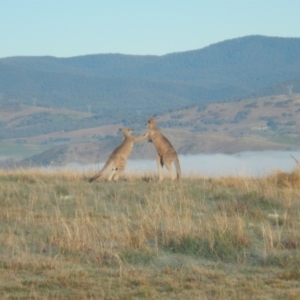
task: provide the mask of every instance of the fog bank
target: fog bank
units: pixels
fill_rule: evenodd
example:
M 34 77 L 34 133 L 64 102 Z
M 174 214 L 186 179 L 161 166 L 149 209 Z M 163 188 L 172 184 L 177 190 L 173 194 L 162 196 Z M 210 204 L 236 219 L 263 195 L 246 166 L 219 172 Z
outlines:
M 179 155 L 180 162 L 183 176 L 195 174 L 199 175 L 215 177 L 232 175 L 239 176 L 252 176 L 259 177 L 267 175 L 277 170 L 288 172 L 292 171 L 297 165 L 297 164 L 291 155 L 300 161 L 300 151 L 262 151 L 260 152 L 243 152 L 231 155 L 223 154 L 210 154 L 188 155 Z M 125 171 L 126 173 L 147 172 L 157 172 L 155 158 L 152 160 L 129 160 Z M 70 164 L 67 168 L 73 168 L 80 169 L 84 171 L 97 171 L 101 169 L 104 163 L 100 163 L 95 165 L 86 165 Z

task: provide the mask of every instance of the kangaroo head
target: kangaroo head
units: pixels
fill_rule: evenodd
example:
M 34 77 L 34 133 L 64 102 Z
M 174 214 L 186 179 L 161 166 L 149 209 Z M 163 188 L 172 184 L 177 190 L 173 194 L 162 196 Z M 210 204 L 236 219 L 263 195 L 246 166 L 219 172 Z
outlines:
M 119 128 L 120 131 L 126 136 L 130 136 L 132 132 L 132 129 L 130 128 Z
M 147 126 L 151 127 L 152 125 L 156 125 L 156 121 L 155 116 L 153 116 L 144 124 Z

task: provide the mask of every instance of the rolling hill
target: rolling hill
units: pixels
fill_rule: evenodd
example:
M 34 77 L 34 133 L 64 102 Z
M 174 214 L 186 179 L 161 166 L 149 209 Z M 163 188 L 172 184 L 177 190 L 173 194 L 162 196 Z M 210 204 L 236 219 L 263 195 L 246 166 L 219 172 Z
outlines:
M 158 117 L 158 124 L 162 131 L 169 139 L 175 147 L 180 155 L 207 153 L 222 153 L 231 154 L 244 151 L 280 150 L 287 151 L 300 149 L 300 94 L 282 95 L 243 100 L 235 102 L 212 103 L 205 106 L 199 106 L 171 112 Z M 65 132 L 54 132 L 49 134 L 29 137 L 23 145 L 42 145 L 49 149 L 37 153 L 17 162 L 13 160 L 2 164 L 8 166 L 61 166 L 73 163 L 92 164 L 105 161 L 113 149 L 122 142 L 122 137 L 118 130 L 123 124 L 115 124 L 93 128 L 89 128 Z M 155 149 L 151 143 L 143 142 L 135 145 L 130 159 L 149 159 L 155 157 Z M 142 122 L 133 135 L 139 135 L 147 130 Z M 52 145 L 56 141 L 56 146 Z

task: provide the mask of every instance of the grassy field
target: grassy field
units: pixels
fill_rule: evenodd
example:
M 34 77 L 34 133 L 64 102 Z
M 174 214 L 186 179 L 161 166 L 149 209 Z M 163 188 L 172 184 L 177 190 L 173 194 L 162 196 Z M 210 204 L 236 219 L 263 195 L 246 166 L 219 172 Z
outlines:
M 291 173 L 276 173 L 264 178 L 239 178 L 231 177 L 217 178 L 185 177 L 178 184 L 167 180 L 160 184 L 153 174 L 125 176 L 117 183 L 98 181 L 91 184 L 86 181 L 89 174 L 69 171 L 45 172 L 37 170 L 17 170 L 13 171 L 0 171 L 0 269 L 0 299 L 228 299 L 300 299 L 300 173 L 297 169 Z

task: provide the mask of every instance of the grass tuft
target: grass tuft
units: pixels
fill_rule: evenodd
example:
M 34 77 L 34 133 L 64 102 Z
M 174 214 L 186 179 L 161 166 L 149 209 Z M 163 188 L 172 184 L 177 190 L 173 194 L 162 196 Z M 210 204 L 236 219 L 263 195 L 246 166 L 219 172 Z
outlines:
M 289 173 L 280 171 L 274 172 L 276 173 L 270 176 L 269 176 L 268 180 L 269 180 L 274 183 L 280 187 L 297 188 L 299 188 L 300 186 L 300 170 L 299 168 L 295 168 L 292 172 Z

